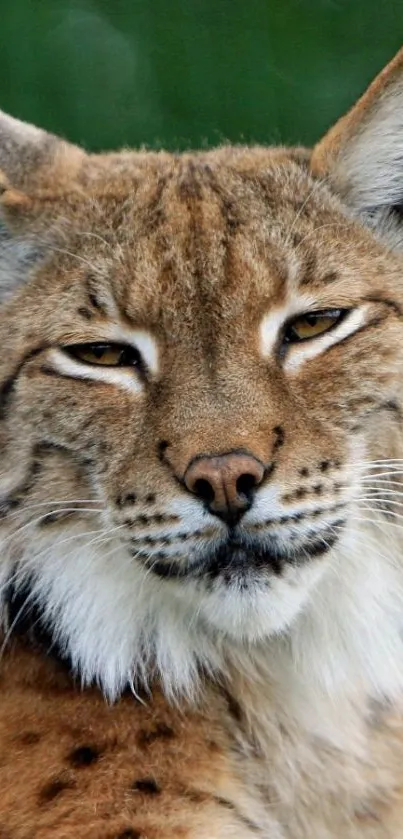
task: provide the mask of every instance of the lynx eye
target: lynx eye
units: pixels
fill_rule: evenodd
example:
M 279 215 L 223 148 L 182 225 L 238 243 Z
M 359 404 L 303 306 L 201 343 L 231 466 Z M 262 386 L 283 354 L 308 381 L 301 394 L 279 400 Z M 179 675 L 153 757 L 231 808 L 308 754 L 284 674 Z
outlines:
M 332 309 L 305 313 L 298 316 L 289 322 L 285 329 L 284 338 L 284 343 L 296 343 L 306 341 L 315 338 L 328 331 L 341 322 L 348 310 L 344 309 Z
M 142 357 L 136 348 L 127 345 L 115 343 L 87 343 L 64 346 L 64 351 L 73 358 L 86 364 L 108 367 L 129 367 L 144 368 Z

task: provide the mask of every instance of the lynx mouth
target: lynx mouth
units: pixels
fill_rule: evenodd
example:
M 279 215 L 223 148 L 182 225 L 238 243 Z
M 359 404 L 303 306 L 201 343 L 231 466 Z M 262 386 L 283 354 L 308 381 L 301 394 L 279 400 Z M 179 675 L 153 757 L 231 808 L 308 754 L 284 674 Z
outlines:
M 261 539 L 234 533 L 214 547 L 202 551 L 197 557 L 184 564 L 161 560 L 152 560 L 149 565 L 150 571 L 161 578 L 168 579 L 206 579 L 212 581 L 219 579 L 228 585 L 236 581 L 238 583 L 262 576 L 280 576 L 288 565 L 299 566 L 328 552 L 338 540 L 343 522 L 339 521 L 299 540 L 279 540 L 274 537 Z

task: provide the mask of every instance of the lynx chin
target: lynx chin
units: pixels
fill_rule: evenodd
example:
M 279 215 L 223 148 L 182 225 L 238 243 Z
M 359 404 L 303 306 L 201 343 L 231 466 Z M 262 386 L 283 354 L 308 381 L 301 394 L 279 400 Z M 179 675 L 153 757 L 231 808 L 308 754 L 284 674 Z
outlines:
M 126 151 L 93 155 L 37 128 L 0 113 L 0 620 L 2 627 L 0 746 L 14 765 L 0 764 L 0 835 L 12 839 L 253 839 L 403 839 L 403 55 L 401 51 L 358 102 L 314 148 L 221 147 L 213 151 L 178 154 Z

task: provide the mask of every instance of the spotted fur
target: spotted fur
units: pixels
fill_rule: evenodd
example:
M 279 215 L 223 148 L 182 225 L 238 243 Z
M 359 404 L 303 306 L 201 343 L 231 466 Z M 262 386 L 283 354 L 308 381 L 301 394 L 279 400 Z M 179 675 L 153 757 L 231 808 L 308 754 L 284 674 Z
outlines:
M 401 52 L 354 108 L 313 150 L 229 147 L 181 155 L 136 151 L 94 156 L 4 115 L 0 116 L 1 216 L 0 249 L 0 454 L 0 615 L 3 635 L 2 700 L 0 704 L 0 838 L 131 839 L 209 838 L 324 839 L 398 839 L 403 833 L 402 784 L 403 612 L 402 531 L 403 293 L 401 208 L 403 201 L 403 56 Z M 291 345 L 286 326 L 304 312 L 340 309 L 338 323 L 314 340 Z M 99 342 L 130 348 L 131 365 L 105 367 L 81 361 L 76 348 Z M 213 506 L 206 462 L 214 476 L 224 463 L 227 481 L 242 462 L 230 502 L 227 484 L 219 505 Z

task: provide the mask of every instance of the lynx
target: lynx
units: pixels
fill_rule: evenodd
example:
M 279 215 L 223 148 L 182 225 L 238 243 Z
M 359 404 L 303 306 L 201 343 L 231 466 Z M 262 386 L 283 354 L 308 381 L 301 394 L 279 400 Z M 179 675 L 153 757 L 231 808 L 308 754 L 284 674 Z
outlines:
M 123 152 L 93 155 L 6 115 L 0 117 L 1 217 L 0 260 L 0 512 L 2 644 L 0 722 L 0 836 L 5 839 L 228 839 L 401 839 L 403 829 L 403 50 L 375 81 L 355 107 L 313 149 L 224 147 L 199 153 Z

